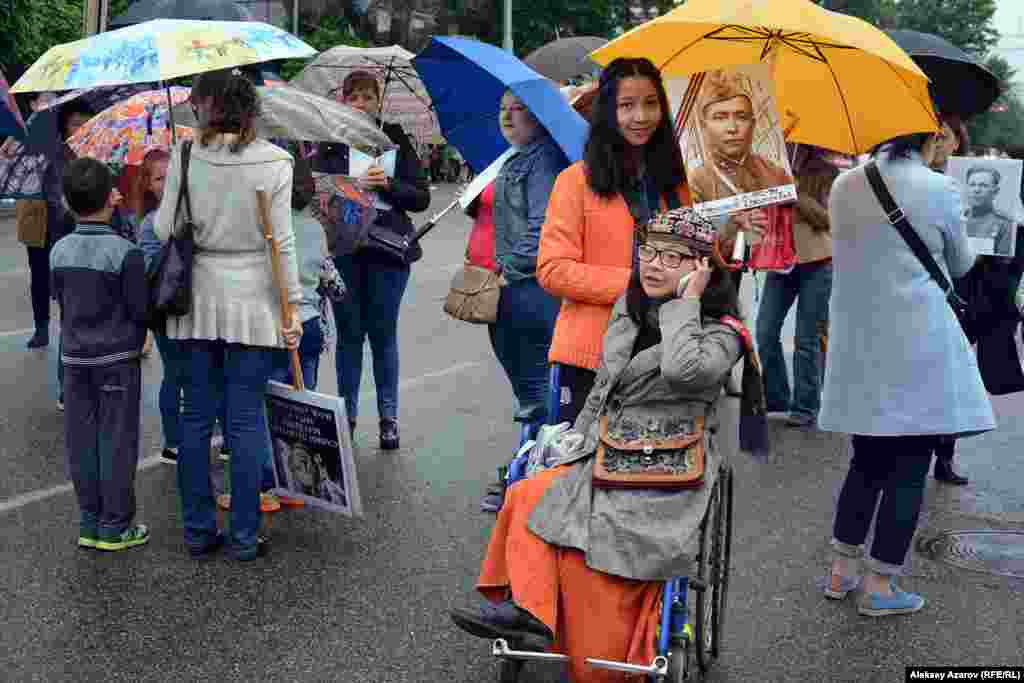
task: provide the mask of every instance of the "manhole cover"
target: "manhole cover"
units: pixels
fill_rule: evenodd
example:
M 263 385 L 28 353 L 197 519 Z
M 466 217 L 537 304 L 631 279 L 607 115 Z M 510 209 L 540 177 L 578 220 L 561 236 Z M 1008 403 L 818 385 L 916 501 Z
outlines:
M 1002 531 L 948 531 L 928 540 L 924 540 L 918 545 L 921 553 L 938 561 L 969 570 L 1007 577 L 1024 578 L 1024 532 Z

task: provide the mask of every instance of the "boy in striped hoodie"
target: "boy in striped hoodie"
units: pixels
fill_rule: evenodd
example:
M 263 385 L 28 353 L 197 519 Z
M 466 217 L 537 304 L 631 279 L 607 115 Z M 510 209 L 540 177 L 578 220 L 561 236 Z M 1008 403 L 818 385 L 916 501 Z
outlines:
M 109 224 L 116 204 L 113 175 L 103 163 L 86 157 L 70 163 L 63 177 L 64 200 L 79 219 L 74 231 L 57 242 L 51 253 L 52 290 L 63 310 L 61 327 L 66 453 L 81 512 L 79 547 L 118 551 L 145 544 L 149 538 L 147 526 L 133 523 L 135 508 L 134 478 L 139 454 L 141 378 L 140 356 L 146 334 L 147 289 L 143 256 L 139 248 L 116 233 Z

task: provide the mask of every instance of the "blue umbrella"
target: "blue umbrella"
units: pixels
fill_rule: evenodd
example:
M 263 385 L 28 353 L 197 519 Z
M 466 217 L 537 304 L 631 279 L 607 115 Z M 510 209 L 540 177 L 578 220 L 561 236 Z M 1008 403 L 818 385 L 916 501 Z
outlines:
M 581 160 L 588 132 L 588 124 L 563 97 L 557 85 L 539 74 L 510 53 L 488 44 L 469 39 L 454 37 L 433 37 L 428 47 L 413 59 L 413 63 L 428 91 L 445 138 L 457 148 L 475 171 L 484 170 L 510 146 L 501 134 L 498 116 L 501 97 L 509 89 L 516 95 L 551 135 L 571 163 Z

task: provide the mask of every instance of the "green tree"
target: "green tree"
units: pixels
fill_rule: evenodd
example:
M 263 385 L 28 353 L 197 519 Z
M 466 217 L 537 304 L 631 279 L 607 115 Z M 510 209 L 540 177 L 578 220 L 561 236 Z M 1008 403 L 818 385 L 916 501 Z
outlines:
M 590 35 L 610 37 L 618 22 L 617 12 L 621 6 L 621 0 L 513 0 L 513 37 L 516 54 L 522 57 L 539 47 L 556 39 L 577 35 Z M 502 44 L 502 20 L 493 25 L 492 34 L 480 37 L 495 44 Z M 496 16 L 502 16 L 502 0 L 494 2 Z
M 1009 85 L 1015 76 L 1015 71 L 1006 60 L 998 56 L 991 56 L 986 63 L 986 67 L 999 78 L 1003 86 L 1003 94 L 989 111 L 977 116 L 968 123 L 972 145 L 979 147 L 998 147 L 1002 149 L 1015 145 L 1020 145 L 1024 137 L 1024 105 L 1019 97 Z
M 363 38 L 358 35 L 346 17 L 342 15 L 326 15 L 318 18 L 315 23 L 310 21 L 300 21 L 300 38 L 317 50 L 321 52 L 340 45 L 346 45 L 356 47 L 368 47 L 369 43 Z M 282 77 L 289 81 L 311 60 L 287 60 L 282 63 L 280 71 Z
M 939 35 L 964 50 L 980 57 L 985 56 L 998 40 L 999 34 L 991 22 L 996 10 L 995 0 L 900 0 L 892 6 L 894 27 Z
M 36 0 L 0 0 L 0 33 L 4 38 L 0 51 L 0 68 L 9 71 L 17 67 L 25 68 L 29 66 L 52 46 L 81 38 L 82 26 L 82 0 L 47 0 L 43 3 Z

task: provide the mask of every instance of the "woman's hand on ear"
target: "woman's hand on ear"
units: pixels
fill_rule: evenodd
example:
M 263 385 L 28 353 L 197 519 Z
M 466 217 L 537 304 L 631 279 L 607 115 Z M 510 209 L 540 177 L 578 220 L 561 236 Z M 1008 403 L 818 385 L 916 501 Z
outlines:
M 700 298 L 704 292 L 710 281 L 713 270 L 709 257 L 702 257 L 696 261 L 696 268 L 691 273 L 684 293 L 684 297 L 691 297 Z

